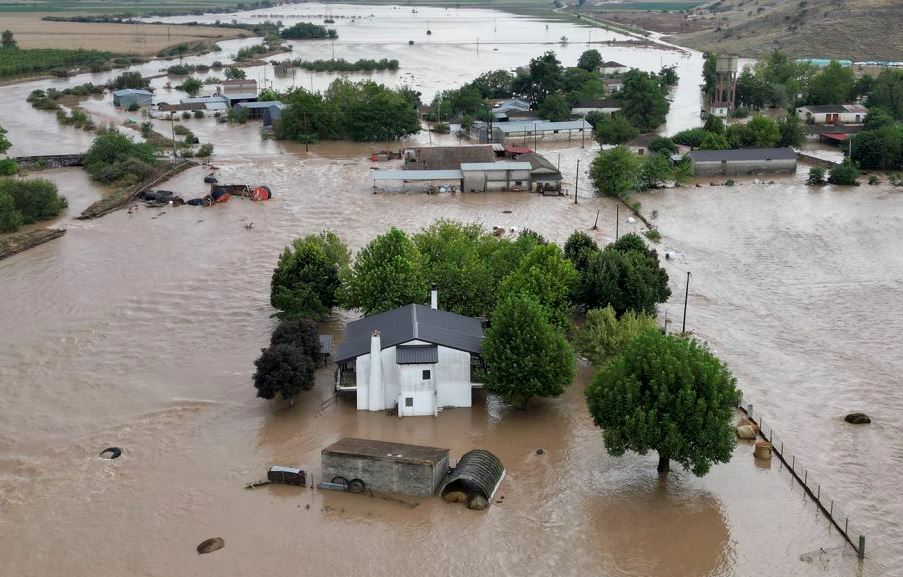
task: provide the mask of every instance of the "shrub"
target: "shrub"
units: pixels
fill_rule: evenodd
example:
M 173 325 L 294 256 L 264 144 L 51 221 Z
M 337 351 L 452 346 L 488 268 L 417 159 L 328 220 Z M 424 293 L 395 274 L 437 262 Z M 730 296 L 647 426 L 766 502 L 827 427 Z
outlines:
M 6 159 L 0 160 L 0 176 L 8 176 L 15 175 L 18 171 L 18 167 L 17 163 L 14 159 L 8 158 Z
M 656 243 L 660 242 L 661 238 L 661 234 L 659 230 L 654 228 L 648 230 L 643 233 L 645 237 L 651 241 Z
M 206 116 L 205 115 L 203 110 L 193 110 L 193 115 L 195 119 L 202 119 Z
M 15 206 L 15 202 L 11 195 L 5 192 L 0 192 L 0 233 L 15 232 L 22 223 L 22 216 Z
M 213 144 L 208 143 L 199 147 L 196 156 L 203 158 L 207 158 L 211 156 L 213 152 L 214 148 Z
M 142 180 L 150 174 L 156 161 L 154 149 L 150 144 L 134 142 L 130 137 L 113 130 L 103 132 L 96 137 L 84 159 L 84 169 L 96 180 L 106 183 L 122 182 L 127 183 L 133 183 Z
M 878 176 L 873 174 L 869 176 L 868 183 L 870 185 L 877 185 L 881 182 Z
M 810 169 L 807 181 L 807 185 L 822 185 L 827 183 L 826 175 L 826 171 L 823 167 L 815 166 Z
M 273 399 L 278 393 L 285 399 L 294 404 L 294 398 L 300 390 L 311 389 L 314 383 L 315 368 L 313 360 L 298 347 L 288 344 L 276 344 L 262 350 L 262 354 L 255 362 L 254 384 L 257 389 L 257 396 L 266 399 Z
M 137 102 L 133 102 L 128 106 L 127 110 L 131 112 L 139 111 L 141 107 L 140 106 Z
M 183 111 L 181 114 L 181 118 L 185 120 L 190 119 L 192 116 L 190 112 L 188 111 Z
M 623 352 L 630 340 L 648 329 L 656 329 L 656 323 L 654 317 L 642 313 L 638 314 L 632 311 L 628 311 L 618 318 L 611 305 L 601 309 L 592 309 L 587 312 L 585 326 L 576 333 L 574 340 L 575 350 L 596 367 L 603 366 L 608 359 Z
M 832 167 L 829 172 L 828 182 L 832 184 L 843 185 L 859 185 L 858 179 L 859 175 L 859 171 L 854 163 L 846 159 L 842 164 Z
M 45 179 L 23 179 L 5 178 L 0 180 L 0 196 L 7 196 L 12 199 L 15 211 L 19 214 L 18 219 L 11 216 L 8 201 L 4 201 L 7 206 L 4 220 L 7 227 L 17 220 L 22 224 L 30 224 L 58 216 L 68 205 L 66 199 L 58 193 L 57 184 Z

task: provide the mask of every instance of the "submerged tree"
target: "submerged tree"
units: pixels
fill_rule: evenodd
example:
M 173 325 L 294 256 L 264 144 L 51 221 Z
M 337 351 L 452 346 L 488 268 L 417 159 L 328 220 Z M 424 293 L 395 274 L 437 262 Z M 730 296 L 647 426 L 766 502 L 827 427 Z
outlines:
M 493 314 L 493 324 L 487 331 L 483 347 L 483 356 L 488 366 L 485 385 L 489 391 L 502 397 L 514 406 L 525 408 L 532 397 L 555 397 L 563 393 L 575 375 L 575 362 L 572 349 L 561 332 L 549 322 L 546 311 L 533 296 L 514 293 L 502 300 Z
M 602 429 L 606 448 L 610 455 L 621 456 L 628 450 L 643 454 L 651 450 L 659 454 L 658 472 L 668 472 L 670 460 L 674 460 L 698 476 L 704 476 L 715 463 L 726 462 L 730 459 L 736 440 L 732 424 L 735 409 L 741 397 L 732 373 L 709 351 L 694 341 L 663 334 L 656 330 L 647 330 L 629 342 L 623 353 L 615 357 L 598 372 L 586 390 L 588 408 L 596 425 Z
M 273 399 L 278 394 L 293 405 L 295 397 L 299 391 L 309 389 L 314 385 L 315 362 L 298 347 L 290 344 L 276 344 L 262 350 L 261 356 L 255 361 L 256 371 L 254 375 L 254 384 L 258 391 L 257 396 L 266 399 Z
M 310 318 L 317 320 L 324 320 L 337 303 L 336 293 L 339 286 L 339 275 L 341 270 L 346 267 L 349 259 L 348 250 L 339 237 L 329 230 L 316 235 L 310 235 L 294 241 L 291 246 L 286 248 L 280 257 L 271 281 L 271 304 L 280 311 L 277 316 L 284 319 Z

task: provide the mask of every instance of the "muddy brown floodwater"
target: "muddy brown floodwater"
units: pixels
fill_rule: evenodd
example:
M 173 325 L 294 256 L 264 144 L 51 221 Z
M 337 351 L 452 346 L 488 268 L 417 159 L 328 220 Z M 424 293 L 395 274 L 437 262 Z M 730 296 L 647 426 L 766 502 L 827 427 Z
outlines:
M 582 389 L 592 372 L 585 367 L 562 399 L 539 402 L 528 412 L 514 411 L 478 391 L 473 409 L 446 410 L 437 418 L 399 418 L 357 412 L 351 400 L 333 398 L 332 367 L 319 371 L 316 389 L 302 394 L 295 408 L 254 398 L 252 363 L 273 327 L 268 302 L 268 280 L 280 249 L 294 237 L 331 227 L 356 249 L 392 224 L 412 231 L 440 217 L 532 228 L 559 242 L 576 228 L 588 229 L 600 210 L 600 242 L 613 239 L 614 204 L 600 199 L 545 198 L 526 194 L 433 195 L 371 192 L 363 146 L 346 145 L 346 159 L 290 153 L 222 164 L 222 181 L 268 182 L 278 194 L 268 203 L 237 200 L 209 209 L 189 207 L 121 211 L 91 222 L 65 220 L 68 236 L 0 263 L 0 415 L 0 536 L 6 573 L 18 576 L 124 574 L 252 575 L 263 571 L 298 571 L 321 575 L 474 574 L 531 575 L 853 575 L 860 569 L 850 550 L 776 462 L 764 469 L 753 462 L 751 445 L 739 444 L 733 459 L 701 480 L 679 470 L 662 483 L 655 472 L 655 455 L 609 458 L 583 404 Z M 789 362 L 793 348 L 813 346 L 784 325 L 813 323 L 786 302 L 784 318 L 758 322 L 753 347 L 744 339 L 745 321 L 768 309 L 722 287 L 745 282 L 702 273 L 737 252 L 727 268 L 761 272 L 745 283 L 777 288 L 785 281 L 761 254 L 783 229 L 808 220 L 783 215 L 779 194 L 802 198 L 817 211 L 832 215 L 840 201 L 867 215 L 875 188 L 813 195 L 794 182 L 778 187 L 669 191 L 643 201 L 659 207 L 666 247 L 677 247 L 698 270 L 699 287 L 692 290 L 690 325 L 712 341 L 741 377 L 741 385 L 786 425 L 781 432 L 825 461 L 824 481 L 858 501 L 860 520 L 871 519 L 874 540 L 895 525 L 874 510 L 895 511 L 891 475 L 869 479 L 871 494 L 857 495 L 852 485 L 870 465 L 861 443 L 881 456 L 895 402 L 889 388 L 860 385 L 874 400 L 849 404 L 874 412 L 878 425 L 848 433 L 837 421 L 846 403 L 825 398 L 831 409 L 813 407 L 810 398 L 824 385 L 825 397 L 836 394 L 826 377 L 832 370 L 858 372 L 852 357 L 839 358 L 817 378 L 805 378 L 810 390 L 779 391 L 779 365 L 806 373 L 809 360 Z M 480 514 L 433 499 L 390 500 L 282 487 L 245 490 L 273 464 L 300 465 L 319 481 L 319 450 L 348 435 L 447 446 L 455 458 L 474 446 L 494 450 L 510 470 L 500 493 L 506 499 Z M 72 191 L 74 211 L 99 193 L 80 171 L 47 172 Z M 203 192 L 202 169 L 192 169 L 167 186 L 187 196 Z M 226 549 L 200 558 L 195 545 L 214 535 L 225 538 Z M 562 148 L 562 168 L 570 167 L 592 151 Z M 124 456 L 112 462 L 98 458 L 99 451 L 110 445 L 124 447 Z M 843 245 L 847 235 L 821 231 L 817 244 Z M 866 220 L 871 240 L 887 233 L 887 222 Z M 342 313 L 324 328 L 339 337 L 349 315 Z M 884 191 L 883 220 L 901 198 Z M 860 298 L 848 304 L 864 315 L 875 303 Z M 874 558 L 888 560 L 895 545 L 885 540 Z M 739 203 L 743 219 L 716 217 Z M 865 574 L 886 574 L 881 563 L 869 561 Z M 805 265 L 819 271 L 824 263 L 811 257 Z M 680 273 L 673 270 L 674 292 L 679 295 Z M 800 555 L 827 550 L 808 563 Z M 773 245 L 796 255 L 790 242 Z
M 257 575 L 277 572 L 322 575 L 544 575 L 603 576 L 893 575 L 903 561 L 898 486 L 902 460 L 899 379 L 903 264 L 897 244 L 903 218 L 903 195 L 886 187 L 807 189 L 800 176 L 766 184 L 669 190 L 639 197 L 664 234 L 661 249 L 680 253 L 667 263 L 674 297 L 661 310 L 673 322 L 680 317 L 685 271 L 693 271 L 687 327 L 706 338 L 737 374 L 741 388 L 817 474 L 868 537 L 869 556 L 862 565 L 779 463 L 756 464 L 750 444 L 739 444 L 732 459 L 700 480 L 681 470 L 660 481 L 654 455 L 609 458 L 584 406 L 582 390 L 592 372 L 584 366 L 565 395 L 521 413 L 478 391 L 472 409 L 445 410 L 438 418 L 398 418 L 355 411 L 353 400 L 333 397 L 333 367 L 319 370 L 315 390 L 303 393 L 294 408 L 255 398 L 251 378 L 254 361 L 274 326 L 268 296 L 269 279 L 281 248 L 300 235 L 333 228 L 355 250 L 392 225 L 413 231 L 439 218 L 534 229 L 560 243 L 575 229 L 589 230 L 598 213 L 600 243 L 615 237 L 615 204 L 591 197 L 586 172 L 595 148 L 539 144 L 573 186 L 577 159 L 581 160 L 580 201 L 515 193 L 450 195 L 371 191 L 366 155 L 383 144 L 321 143 L 307 154 L 297 145 L 260 140 L 257 126 L 228 127 L 207 120 L 187 123 L 205 141 L 215 142 L 221 181 L 269 184 L 277 196 L 264 204 L 235 199 L 223 206 L 124 210 L 90 222 L 71 218 L 104 192 L 76 168 L 45 172 L 70 199 L 66 236 L 0 263 L 0 574 L 20 577 L 122 575 Z M 399 57 L 400 74 L 373 77 L 381 81 L 418 83 L 426 96 L 489 69 L 516 66 L 551 47 L 575 62 L 588 29 L 485 11 L 367 7 L 330 7 L 375 17 L 341 26 L 337 57 Z M 432 499 L 383 499 L 283 487 L 243 488 L 275 464 L 302 466 L 319 482 L 319 450 L 345 435 L 450 447 L 453 459 L 474 447 L 496 452 L 509 469 L 497 503 L 481 514 Z M 23 99 L 33 87 L 103 81 L 105 74 L 1 87 L 7 107 L 1 119 L 19 154 L 84 151 L 92 135 L 57 125 L 53 115 L 32 110 Z M 658 50 L 603 49 L 603 56 L 652 70 L 673 60 L 681 77 L 666 131 L 697 125 L 700 55 Z M 200 167 L 166 184 L 186 198 L 204 194 Z M 103 98 L 84 104 L 94 117 L 119 123 L 126 119 Z M 324 12 L 322 5 L 272 8 L 287 20 Z M 332 45 L 318 41 L 295 47 L 304 58 L 327 57 Z M 870 412 L 873 424 L 855 429 L 840 420 L 845 411 Z M 225 549 L 199 557 L 196 545 L 209 537 L 223 537 Z M 434 35 L 409 47 L 405 40 L 429 18 Z M 339 338 L 350 313 L 339 312 L 323 329 Z M 225 42 L 226 53 L 185 60 L 210 62 L 255 39 Z M 122 458 L 103 461 L 98 453 L 110 445 L 124 448 Z M 309 79 L 320 88 L 336 75 L 316 75 Z M 639 229 L 621 214 L 620 233 Z M 573 39 L 566 47 L 552 44 L 563 34 Z M 159 61 L 139 68 L 145 74 L 160 69 Z M 594 30 L 592 41 L 618 36 Z

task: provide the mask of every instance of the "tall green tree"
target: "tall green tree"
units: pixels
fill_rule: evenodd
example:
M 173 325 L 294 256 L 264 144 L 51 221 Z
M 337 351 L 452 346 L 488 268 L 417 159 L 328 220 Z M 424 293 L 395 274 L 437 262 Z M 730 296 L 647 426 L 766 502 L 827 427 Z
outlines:
M 336 294 L 339 286 L 339 273 L 347 266 L 349 259 L 348 250 L 336 234 L 329 231 L 314 235 L 310 235 L 296 240 L 282 252 L 271 280 L 271 304 L 280 311 L 277 316 L 284 319 L 309 318 L 319 320 L 325 320 L 337 302 Z
M 625 198 L 639 187 L 639 174 L 642 164 L 641 159 L 624 146 L 617 146 L 609 150 L 600 152 L 592 162 L 590 170 L 590 177 L 597 192 L 605 196 L 620 198 Z
M 620 115 L 608 115 L 603 113 L 599 113 L 600 115 L 594 125 L 594 135 L 596 140 L 601 144 L 623 144 L 639 135 L 639 130 L 635 127 L 624 117 Z
M 867 101 L 870 108 L 880 107 L 886 109 L 896 120 L 903 120 L 903 70 L 895 69 L 885 69 L 879 74 L 869 95 Z
M 664 123 L 670 105 L 666 97 L 667 93 L 665 89 L 654 75 L 636 69 L 632 69 L 624 75 L 623 84 L 618 96 L 622 101 L 622 113 L 630 122 L 634 126 L 643 131 L 654 129 Z
M 515 77 L 511 72 L 501 69 L 481 74 L 468 85 L 477 89 L 483 98 L 506 98 L 512 96 L 512 83 Z
M 510 294 L 502 300 L 494 312 L 492 325 L 486 332 L 482 353 L 488 367 L 485 385 L 489 391 L 500 396 L 514 406 L 525 408 L 532 397 L 555 397 L 562 394 L 575 375 L 575 361 L 572 350 L 561 332 L 548 320 L 546 311 L 533 296 L 522 294 Z
M 487 234 L 479 224 L 467 224 L 441 219 L 414 235 L 413 239 L 422 257 L 423 275 L 428 283 L 435 283 L 438 290 L 440 309 L 468 316 L 488 317 L 495 305 L 498 282 L 491 267 L 491 254 L 501 240 Z
M 193 97 L 197 95 L 200 91 L 203 85 L 201 81 L 193 77 L 189 77 L 183 82 L 181 86 L 182 90 L 186 92 L 189 96 Z
M 424 274 L 422 256 L 413 240 L 404 232 L 394 227 L 386 233 L 375 238 L 358 253 L 352 266 L 343 275 L 339 295 L 340 300 L 345 308 L 361 310 L 367 316 L 393 309 L 408 304 L 424 302 L 427 296 L 428 282 Z
M 847 66 L 843 66 L 833 59 L 822 71 L 814 76 L 809 84 L 809 89 L 806 103 L 814 105 L 844 104 L 850 99 L 853 89 L 854 78 L 851 68 Z
M 578 60 L 577 66 L 580 68 L 589 72 L 594 72 L 598 70 L 599 66 L 602 62 L 602 56 L 598 50 L 594 49 L 589 49 L 582 53 Z
M 547 96 L 537 108 L 538 113 L 541 118 L 556 122 L 566 120 L 570 117 L 570 106 L 564 96 L 558 93 L 554 93 Z
M 803 142 L 805 135 L 799 119 L 795 114 L 786 114 L 777 120 L 777 126 L 779 134 L 778 146 L 785 147 L 799 147 Z
M 7 131 L 0 125 L 0 154 L 5 154 L 11 148 L 12 144 L 6 137 Z
M 561 329 L 570 326 L 572 314 L 571 296 L 577 285 L 579 276 L 573 264 L 566 258 L 558 245 L 550 243 L 543 245 L 538 245 L 525 255 L 515 270 L 503 280 L 499 288 L 499 293 L 503 295 L 520 294 L 533 297 L 547 309 L 549 321 Z
M 577 293 L 577 301 L 587 309 L 612 307 L 619 317 L 630 310 L 651 315 L 655 314 L 657 304 L 666 301 L 671 295 L 667 273 L 659 264 L 657 252 L 646 248 L 644 241 L 637 234 L 631 233 L 620 238 L 618 242 L 610 244 L 591 258 Z
M 729 461 L 736 442 L 733 423 L 735 409 L 741 398 L 735 379 L 727 367 L 708 350 L 695 342 L 650 329 L 631 340 L 622 354 L 615 357 L 598 372 L 586 390 L 587 404 L 595 424 L 602 429 L 606 448 L 610 455 L 621 456 L 628 450 L 643 454 L 655 450 L 659 456 L 658 472 L 663 473 L 669 470 L 670 461 L 674 460 L 697 476 L 704 476 L 714 464 Z
M 642 162 L 642 167 L 640 173 L 640 182 L 639 186 L 641 190 L 646 190 L 660 188 L 664 186 L 666 182 L 673 179 L 673 170 L 670 158 L 670 154 L 666 152 L 648 154 Z
M 581 231 L 576 231 L 567 238 L 564 247 L 564 256 L 573 263 L 576 270 L 581 273 L 587 269 L 591 257 L 600 250 L 595 240 L 586 233 Z
M 864 130 L 853 138 L 851 145 L 851 159 L 864 169 L 893 170 L 903 169 L 903 126 L 896 126 L 890 125 L 874 130 Z

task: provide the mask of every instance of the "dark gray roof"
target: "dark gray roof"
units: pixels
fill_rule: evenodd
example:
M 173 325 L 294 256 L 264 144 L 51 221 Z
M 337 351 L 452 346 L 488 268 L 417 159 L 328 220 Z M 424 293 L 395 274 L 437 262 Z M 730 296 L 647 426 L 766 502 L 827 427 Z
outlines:
M 400 462 L 420 464 L 435 464 L 440 462 L 448 456 L 449 449 L 357 438 L 344 438 L 322 450 L 320 454 L 340 454 L 379 460 L 388 460 Z
M 605 61 L 600 64 L 599 67 L 602 68 L 623 67 L 627 67 L 626 66 L 620 63 L 613 61 Z
M 434 364 L 438 363 L 438 347 L 435 345 L 405 345 L 396 347 L 396 364 Z
M 750 161 L 781 160 L 796 160 L 797 156 L 795 151 L 790 148 L 749 148 L 745 149 L 715 150 L 696 150 L 687 154 L 693 162 Z
M 482 325 L 478 319 L 440 310 L 435 310 L 423 305 L 411 304 L 348 323 L 344 337 L 336 352 L 336 362 L 341 363 L 370 352 L 370 344 L 373 331 L 379 330 L 382 349 L 405 343 L 412 340 L 418 340 L 472 353 L 480 353 L 483 336 Z

